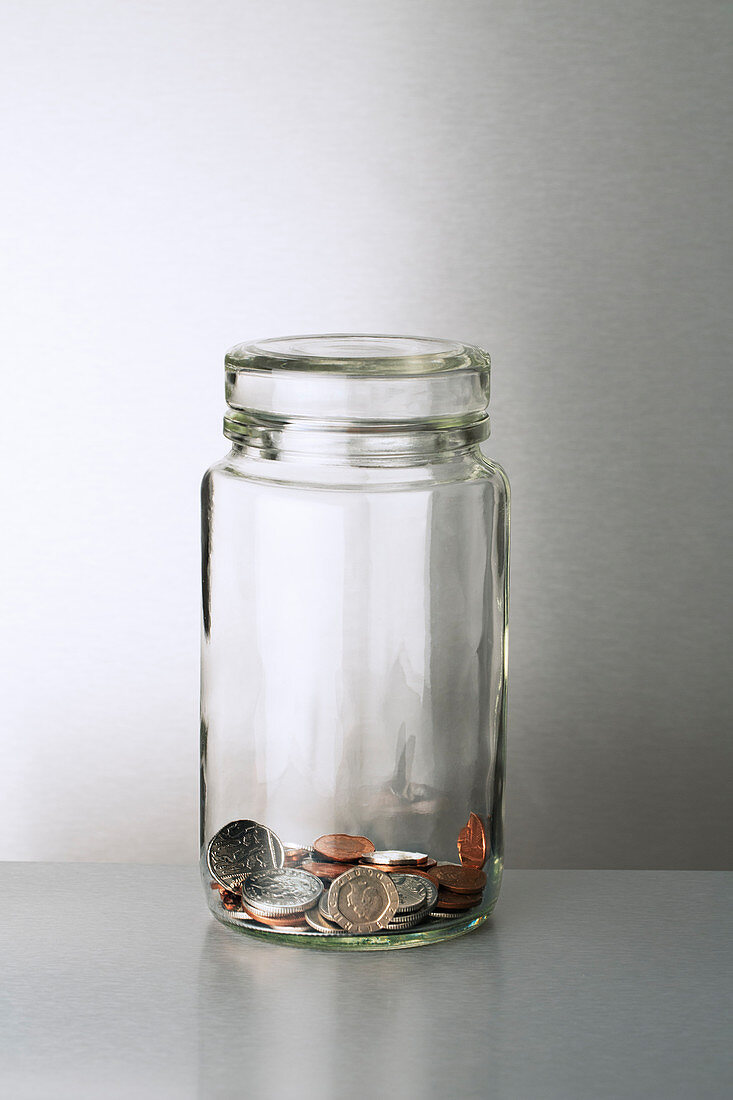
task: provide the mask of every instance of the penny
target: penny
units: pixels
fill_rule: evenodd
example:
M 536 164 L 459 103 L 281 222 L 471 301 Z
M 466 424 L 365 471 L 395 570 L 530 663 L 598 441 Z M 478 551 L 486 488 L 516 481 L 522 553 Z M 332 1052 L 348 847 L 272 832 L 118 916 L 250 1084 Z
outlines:
M 350 865 L 335 862 L 331 863 L 325 863 L 308 860 L 305 860 L 301 865 L 301 869 L 307 871 L 320 878 L 332 881 L 348 870 Z
M 330 834 L 319 838 L 312 844 L 315 851 L 328 859 L 340 862 L 352 862 L 375 850 L 374 844 L 366 838 L 361 836 L 353 836 L 346 834 Z
M 306 859 L 310 858 L 312 851 L 310 848 L 296 847 L 286 847 L 284 855 L 284 865 L 289 866 L 294 865 L 298 866 Z
M 224 909 L 231 911 L 234 910 L 239 910 L 241 907 L 241 897 L 236 893 L 228 891 L 223 891 L 221 894 L 221 903 Z
M 242 901 L 262 915 L 273 917 L 283 917 L 293 914 L 300 914 L 316 905 L 323 891 L 323 885 L 316 876 L 300 868 L 281 868 L 259 872 L 248 876 L 242 884 Z
M 428 855 L 423 853 L 395 850 L 376 850 L 361 856 L 362 863 L 375 864 L 382 866 L 393 866 L 402 867 L 426 865 L 429 859 Z
M 482 900 L 482 893 L 470 894 L 455 894 L 449 891 L 440 890 L 435 904 L 434 909 L 463 910 L 471 908 L 479 904 Z
M 306 912 L 305 917 L 307 923 L 311 928 L 328 935 L 345 935 L 344 930 L 323 916 L 319 906 Z
M 266 827 L 256 822 L 248 820 L 239 820 L 228 823 L 211 838 L 207 850 L 207 861 L 210 874 L 226 889 L 232 890 L 239 886 L 247 875 L 262 870 L 282 867 L 284 859 L 284 847 L 276 834 Z
M 460 831 L 457 842 L 460 861 L 463 866 L 478 868 L 482 868 L 486 862 L 487 854 L 487 843 L 483 823 L 476 813 L 471 812 L 466 826 Z
M 401 873 L 391 874 L 391 879 L 397 888 L 399 899 L 399 903 L 396 916 L 410 914 L 427 907 L 428 896 L 424 884 L 424 880 L 419 877 Z
M 243 904 L 242 909 L 248 916 L 259 923 L 265 924 L 274 928 L 301 928 L 307 926 L 304 917 L 293 916 L 283 917 L 269 917 L 259 913 L 247 905 Z
M 430 870 L 430 876 L 437 885 L 456 893 L 465 894 L 474 893 L 484 887 L 487 881 L 485 873 L 480 868 L 465 867 L 453 864 L 440 864 Z
M 389 876 L 372 868 L 357 866 L 341 875 L 331 886 L 328 895 L 328 916 L 347 931 L 357 934 L 366 934 L 379 931 L 386 927 L 397 911 L 399 903 L 399 895 L 396 887 Z
M 235 886 L 230 890 L 217 883 L 216 886 L 219 892 L 222 897 L 227 893 L 232 893 L 240 897 L 241 895 L 241 885 Z

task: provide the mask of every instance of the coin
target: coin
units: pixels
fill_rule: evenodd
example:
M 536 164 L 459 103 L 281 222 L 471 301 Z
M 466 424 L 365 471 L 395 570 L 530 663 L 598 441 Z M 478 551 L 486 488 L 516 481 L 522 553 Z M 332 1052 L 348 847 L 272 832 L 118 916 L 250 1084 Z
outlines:
M 427 909 L 432 909 L 438 897 L 439 893 L 438 887 L 425 875 L 419 874 L 415 872 L 410 872 L 406 875 L 419 881 L 426 895 L 426 900 L 425 905 Z M 396 876 L 392 874 L 393 882 Z
M 257 871 L 282 867 L 284 859 L 284 847 L 276 834 L 266 827 L 256 822 L 248 820 L 237 820 L 229 823 L 217 832 L 209 843 L 207 851 L 208 868 L 212 876 L 227 889 L 232 890 L 241 884 L 246 876 Z
M 440 920 L 456 920 L 465 916 L 465 912 L 455 911 L 443 911 L 433 910 L 430 914 L 429 919 L 431 920 L 435 919 Z
M 297 868 L 282 868 L 258 872 L 247 876 L 242 885 L 242 901 L 263 915 L 277 917 L 301 913 L 317 904 L 319 898 L 323 892 L 323 886 L 317 877 L 307 871 Z
M 328 935 L 345 935 L 345 931 L 325 918 L 320 910 L 320 906 L 306 912 L 305 917 L 307 924 L 315 930 Z
M 387 926 L 395 914 L 399 904 L 399 895 L 396 887 L 388 875 L 368 867 L 358 866 L 341 875 L 331 886 L 328 895 L 328 916 L 347 931 L 357 934 L 366 934 L 379 931 Z
M 337 862 L 327 863 L 318 862 L 310 860 L 305 860 L 301 865 L 301 869 L 309 872 L 322 879 L 326 879 L 330 882 L 337 878 L 352 866 Z
M 239 885 L 233 887 L 229 890 L 220 884 L 217 883 L 216 886 L 218 890 L 221 897 L 228 893 L 232 893 L 241 898 L 241 886 Z
M 482 900 L 482 893 L 470 894 L 455 894 L 449 891 L 440 890 L 434 908 L 436 909 L 463 910 L 471 908 L 479 904 Z
M 424 885 L 424 881 L 420 877 L 402 873 L 395 873 L 390 876 L 398 891 L 399 903 L 396 916 L 415 912 L 427 906 L 427 892 Z
M 353 836 L 346 834 L 329 834 L 319 838 L 312 844 L 315 851 L 328 859 L 340 862 L 352 862 L 369 853 L 374 852 L 374 844 L 366 838 L 361 836 Z
M 423 874 L 437 865 L 437 861 L 429 858 L 427 862 L 419 866 L 415 865 L 382 864 L 368 863 L 363 859 L 359 861 L 362 865 L 374 866 L 377 869 L 387 873 L 408 873 Z
M 269 917 L 260 913 L 243 903 L 242 907 L 242 911 L 248 915 L 253 920 L 271 927 L 280 929 L 301 928 L 307 925 L 304 917 L 299 915 L 284 917 Z
M 223 908 L 229 911 L 239 910 L 241 907 L 241 897 L 236 893 L 228 891 L 221 891 L 221 903 Z
M 457 842 L 460 861 L 463 866 L 481 868 L 485 865 L 487 855 L 487 842 L 483 823 L 476 813 L 471 812 L 466 826 L 460 831 Z
M 406 931 L 420 924 L 430 915 L 427 909 L 425 909 L 403 918 L 393 918 L 387 927 L 387 931 Z
M 429 858 L 427 854 L 414 852 L 395 850 L 377 850 L 367 853 L 360 858 L 363 863 L 403 867 L 424 865 L 428 863 Z
M 411 874 L 435 885 L 430 877 L 430 872 L 426 872 L 422 868 L 412 867 L 406 867 L 404 868 L 392 866 L 384 866 L 374 865 L 374 869 L 382 871 L 384 873 L 389 874 L 391 878 L 396 874 Z
M 480 868 L 465 867 L 453 864 L 440 864 L 430 871 L 430 877 L 439 886 L 457 893 L 474 893 L 484 887 L 487 881 L 485 873 Z
M 284 866 L 299 866 L 305 859 L 309 859 L 312 854 L 311 848 L 297 847 L 287 847 L 286 845 L 284 855 Z

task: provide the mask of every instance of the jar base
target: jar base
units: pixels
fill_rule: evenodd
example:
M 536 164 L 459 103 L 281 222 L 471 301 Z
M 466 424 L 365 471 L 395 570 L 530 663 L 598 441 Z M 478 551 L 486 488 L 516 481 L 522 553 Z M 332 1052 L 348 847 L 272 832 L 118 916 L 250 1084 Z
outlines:
M 212 913 L 222 924 L 240 934 L 282 945 L 328 951 L 357 952 L 403 949 L 428 945 L 453 939 L 466 934 L 481 926 L 491 915 L 498 899 L 496 895 L 490 902 L 485 902 L 481 908 L 451 920 L 428 920 L 408 932 L 364 935 L 325 935 L 310 929 L 294 929 L 290 931 L 265 927 L 256 923 L 235 918 L 218 904 L 211 907 Z

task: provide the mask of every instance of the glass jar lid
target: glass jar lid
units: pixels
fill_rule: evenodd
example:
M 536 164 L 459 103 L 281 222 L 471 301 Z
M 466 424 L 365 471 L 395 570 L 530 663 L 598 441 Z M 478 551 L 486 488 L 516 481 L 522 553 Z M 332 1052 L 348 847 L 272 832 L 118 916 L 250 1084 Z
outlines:
M 229 407 L 251 417 L 281 421 L 316 421 L 323 427 L 410 425 L 414 427 L 486 425 L 488 434 L 490 359 L 483 349 L 458 342 L 424 337 L 350 334 L 329 334 L 277 338 L 236 345 L 225 354 L 226 397 Z

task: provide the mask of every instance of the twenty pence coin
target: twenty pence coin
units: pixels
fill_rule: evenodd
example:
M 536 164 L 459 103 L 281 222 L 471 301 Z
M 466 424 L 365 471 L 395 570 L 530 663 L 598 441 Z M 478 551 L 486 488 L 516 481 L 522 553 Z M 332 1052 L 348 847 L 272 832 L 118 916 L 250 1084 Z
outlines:
M 384 929 L 396 913 L 399 905 L 399 895 L 396 887 L 388 875 L 368 867 L 358 866 L 345 873 L 332 883 L 328 895 L 328 916 L 344 929 L 355 934 L 367 934 Z

